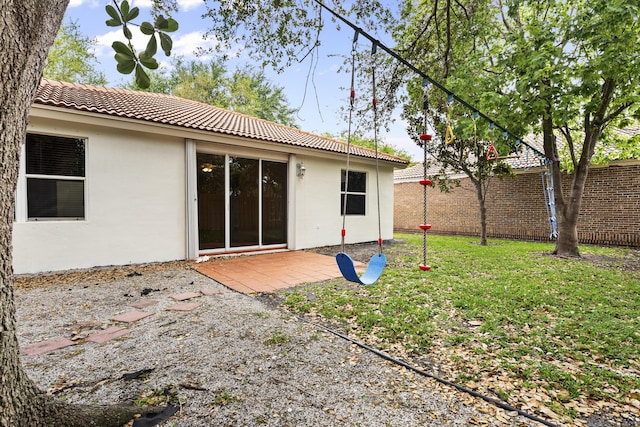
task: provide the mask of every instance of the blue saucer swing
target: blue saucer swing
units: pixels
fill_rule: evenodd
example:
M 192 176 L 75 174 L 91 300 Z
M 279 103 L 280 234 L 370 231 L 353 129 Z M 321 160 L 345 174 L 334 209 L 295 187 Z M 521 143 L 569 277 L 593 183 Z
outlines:
M 366 270 L 360 277 L 355 268 L 352 258 L 344 252 L 339 252 L 336 256 L 336 260 L 341 273 L 346 280 L 364 285 L 370 285 L 376 282 L 381 275 L 386 265 L 386 256 L 382 253 L 373 255 L 370 260 Z
M 346 280 L 364 285 L 370 285 L 376 282 L 380 277 L 386 265 L 387 258 L 382 252 L 382 246 L 380 212 L 379 171 L 379 155 L 377 141 L 377 115 L 375 91 L 375 68 L 372 69 L 373 94 L 374 128 L 374 139 L 376 155 L 376 178 L 378 221 L 378 239 L 379 253 L 372 256 L 365 272 L 360 277 L 357 272 L 353 260 L 345 251 L 345 237 L 346 233 L 345 228 L 349 182 L 349 173 L 350 155 L 352 114 L 354 107 L 355 90 L 354 85 L 355 63 L 355 50 L 358 33 L 356 30 L 353 43 L 354 47 L 352 50 L 352 64 L 349 121 L 347 144 L 346 169 L 344 187 L 344 196 L 342 210 L 343 223 L 342 226 L 342 251 L 336 255 L 336 261 L 343 276 Z M 371 52 L 375 54 L 376 46 L 375 42 Z

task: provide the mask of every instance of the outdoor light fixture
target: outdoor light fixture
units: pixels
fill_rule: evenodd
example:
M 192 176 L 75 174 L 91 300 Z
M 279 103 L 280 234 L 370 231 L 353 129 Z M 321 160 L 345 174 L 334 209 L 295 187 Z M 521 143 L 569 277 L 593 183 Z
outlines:
M 213 169 L 214 165 L 210 163 L 205 163 L 201 165 L 201 168 L 202 172 L 209 173 L 213 171 Z
M 304 165 L 304 162 L 299 162 L 301 163 L 297 163 L 296 168 L 296 173 L 298 177 L 302 177 L 305 175 L 306 169 Z

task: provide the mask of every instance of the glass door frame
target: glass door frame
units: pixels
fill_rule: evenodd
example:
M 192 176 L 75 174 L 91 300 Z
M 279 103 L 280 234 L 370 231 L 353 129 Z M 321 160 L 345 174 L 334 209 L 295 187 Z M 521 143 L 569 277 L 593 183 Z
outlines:
M 192 140 L 186 140 L 187 194 L 187 258 L 193 259 L 203 255 L 209 255 L 283 249 L 288 248 L 291 238 L 293 205 L 292 198 L 295 173 L 291 160 L 294 156 L 284 153 L 278 153 L 247 149 L 243 147 L 213 145 Z M 214 249 L 203 249 L 199 248 L 198 194 L 197 177 L 198 169 L 197 154 L 212 154 L 225 156 L 225 238 L 224 248 Z M 232 247 L 230 231 L 231 221 L 230 215 L 231 211 L 229 194 L 230 186 L 230 171 L 228 166 L 230 158 L 242 158 L 258 160 L 258 205 L 258 245 Z M 263 175 L 263 161 L 282 163 L 286 165 L 286 179 L 287 183 L 285 193 L 286 200 L 285 222 L 286 238 L 284 243 L 263 245 L 263 187 L 262 183 Z

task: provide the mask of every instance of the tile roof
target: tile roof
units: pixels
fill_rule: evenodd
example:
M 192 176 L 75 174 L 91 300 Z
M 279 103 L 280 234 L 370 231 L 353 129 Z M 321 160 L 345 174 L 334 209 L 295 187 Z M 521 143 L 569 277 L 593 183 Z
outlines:
M 180 127 L 242 137 L 323 151 L 346 154 L 347 144 L 342 142 L 305 132 L 300 130 L 202 103 L 168 95 L 145 92 L 78 84 L 42 79 L 34 101 L 35 104 L 63 108 Z M 375 158 L 377 153 L 373 150 L 352 145 L 350 152 L 354 157 Z M 398 167 L 404 167 L 408 164 L 407 160 L 383 153 L 378 153 L 381 160 L 394 163 Z

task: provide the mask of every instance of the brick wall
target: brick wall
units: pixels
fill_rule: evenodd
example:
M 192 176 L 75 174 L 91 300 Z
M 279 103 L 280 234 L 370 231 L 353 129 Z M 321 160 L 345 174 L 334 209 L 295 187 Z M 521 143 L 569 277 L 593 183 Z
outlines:
M 579 239 L 581 243 L 640 247 L 640 163 L 623 162 L 605 167 L 591 167 L 586 185 L 578 225 Z M 495 179 L 491 181 L 487 198 L 487 237 L 529 240 L 548 240 L 550 232 L 542 187 L 542 179 L 539 170 L 531 170 L 503 180 Z M 468 179 L 461 179 L 461 186 L 443 194 L 438 188 L 428 188 L 427 222 L 432 225 L 431 233 L 480 236 L 480 214 L 475 188 Z M 423 223 L 423 188 L 418 182 L 403 182 L 394 184 L 395 203 L 394 210 L 394 228 L 398 231 L 419 231 L 418 225 Z M 563 176 L 563 191 L 567 197 L 571 176 Z

